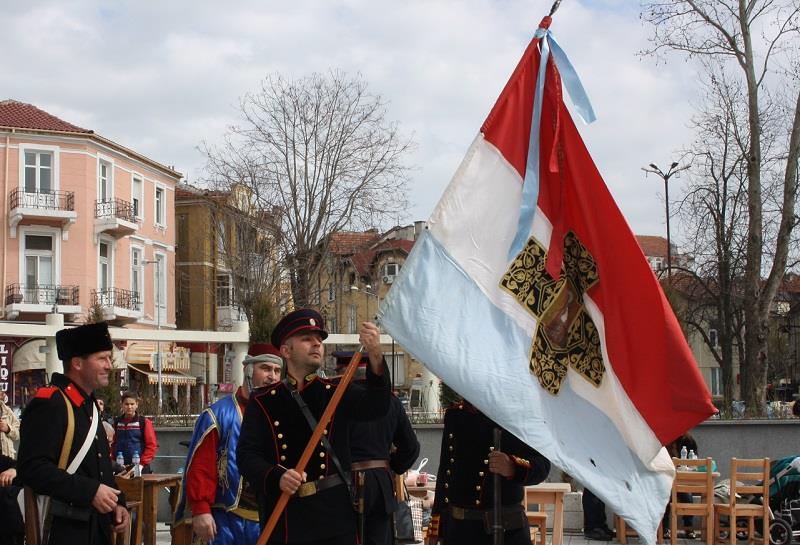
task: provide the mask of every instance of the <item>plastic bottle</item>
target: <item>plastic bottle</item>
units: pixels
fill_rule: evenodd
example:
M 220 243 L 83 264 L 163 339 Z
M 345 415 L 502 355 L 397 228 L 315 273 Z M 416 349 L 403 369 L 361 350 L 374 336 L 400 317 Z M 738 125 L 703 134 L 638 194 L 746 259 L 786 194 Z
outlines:
M 135 451 L 132 458 L 132 462 L 134 465 L 134 477 L 138 477 L 141 476 L 140 457 L 139 452 Z
M 687 452 L 687 447 L 684 445 L 681 449 L 680 454 L 680 458 L 683 459 L 687 459 L 687 455 L 688 451 Z
M 121 451 L 117 453 L 116 458 L 116 464 L 119 466 L 124 466 L 124 459 L 123 454 Z
M 698 458 L 697 455 L 693 449 L 689 451 L 688 458 L 692 460 L 694 460 Z

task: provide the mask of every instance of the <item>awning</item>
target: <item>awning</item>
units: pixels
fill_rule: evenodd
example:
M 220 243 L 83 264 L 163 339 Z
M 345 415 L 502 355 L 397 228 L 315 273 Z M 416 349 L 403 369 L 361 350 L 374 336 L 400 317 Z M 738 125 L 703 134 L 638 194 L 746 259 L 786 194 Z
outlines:
M 167 385 L 171 385 L 175 384 L 182 385 L 196 385 L 196 377 L 191 376 L 177 371 L 162 371 L 162 384 Z M 128 364 L 128 368 L 132 370 L 147 376 L 149 384 L 158 384 L 158 372 L 146 370 L 136 366 Z
M 35 370 L 43 370 L 47 368 L 45 362 L 46 354 L 40 351 L 40 347 L 46 346 L 46 341 L 42 338 L 34 338 L 26 342 L 14 351 L 13 360 L 13 373 Z M 112 355 L 112 365 L 114 369 L 125 369 L 125 363 L 122 351 L 114 347 Z
M 156 361 L 155 357 L 158 349 L 158 343 L 150 342 L 137 341 L 129 343 L 125 351 L 125 359 L 128 365 L 136 365 L 147 366 L 151 371 L 156 369 Z M 161 342 L 161 352 L 164 371 L 172 371 L 181 372 L 190 370 L 190 353 L 188 349 L 182 348 L 173 349 L 173 342 Z

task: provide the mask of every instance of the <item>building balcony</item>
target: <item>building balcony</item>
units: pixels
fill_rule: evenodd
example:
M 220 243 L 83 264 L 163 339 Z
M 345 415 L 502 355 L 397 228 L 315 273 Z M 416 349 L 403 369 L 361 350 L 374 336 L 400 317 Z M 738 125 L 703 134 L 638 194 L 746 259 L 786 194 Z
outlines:
M 52 222 L 58 224 L 62 229 L 62 238 L 66 241 L 69 228 L 78 219 L 74 207 L 74 191 L 27 191 L 22 188 L 14 188 L 9 195 L 9 222 L 11 238 L 16 238 L 17 226 L 24 220 L 31 220 Z
M 103 316 L 106 321 L 122 324 L 134 322 L 143 317 L 142 306 L 139 293 L 134 291 L 118 288 L 106 288 L 106 289 L 91 290 L 91 306 L 101 306 L 103 312 Z
M 229 331 L 235 322 L 247 322 L 247 318 L 243 309 L 235 305 L 229 306 L 216 306 L 216 328 L 221 331 Z
M 139 221 L 136 217 L 134 208 L 132 203 L 119 199 L 112 199 L 108 200 L 95 200 L 95 222 L 94 226 L 95 236 L 105 233 L 117 238 L 135 233 L 139 227 Z
M 6 316 L 10 319 L 14 319 L 22 313 L 46 313 L 81 314 L 81 309 L 79 298 L 79 286 L 47 285 L 36 285 L 30 286 L 14 283 L 6 286 L 5 306 Z

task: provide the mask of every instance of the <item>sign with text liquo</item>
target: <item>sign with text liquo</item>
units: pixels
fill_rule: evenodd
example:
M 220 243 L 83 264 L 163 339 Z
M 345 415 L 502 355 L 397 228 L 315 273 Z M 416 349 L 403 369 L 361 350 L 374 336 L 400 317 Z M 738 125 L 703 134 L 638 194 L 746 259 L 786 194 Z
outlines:
M 0 392 L 5 393 L 8 398 L 8 403 L 12 403 L 13 383 L 12 363 L 13 345 L 7 342 L 0 342 Z

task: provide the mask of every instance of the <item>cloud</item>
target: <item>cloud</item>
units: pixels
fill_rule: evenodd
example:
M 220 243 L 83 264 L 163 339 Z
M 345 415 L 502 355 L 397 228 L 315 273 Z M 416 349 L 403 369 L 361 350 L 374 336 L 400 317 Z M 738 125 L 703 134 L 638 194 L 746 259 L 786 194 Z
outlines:
M 362 74 L 372 90 L 389 102 L 389 115 L 419 144 L 408 160 L 416 166 L 409 199 L 414 205 L 402 222 L 428 217 L 552 0 L 412 0 L 400 2 L 358 0 L 270 2 L 247 0 L 227 4 L 200 0 L 103 2 L 99 0 L 52 1 L 12 3 L 0 23 L 0 47 L 9 52 L 3 60 L 4 96 L 31 103 L 184 172 L 192 179 L 198 179 L 204 160 L 195 147 L 202 141 L 216 142 L 227 124 L 234 123 L 239 96 L 258 87 L 265 75 L 278 70 L 291 78 L 334 68 Z M 693 69 L 678 58 L 665 65 L 636 55 L 646 44 L 647 34 L 632 3 L 624 0 L 564 2 L 551 27 L 579 72 L 600 119 L 593 125 L 579 127 L 602 174 L 635 233 L 663 234 L 663 189 L 652 176 L 646 180 L 640 167 L 651 162 L 666 164 L 677 158 L 675 151 L 692 140 L 688 130 Z

